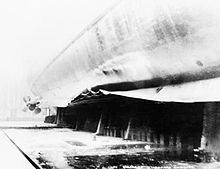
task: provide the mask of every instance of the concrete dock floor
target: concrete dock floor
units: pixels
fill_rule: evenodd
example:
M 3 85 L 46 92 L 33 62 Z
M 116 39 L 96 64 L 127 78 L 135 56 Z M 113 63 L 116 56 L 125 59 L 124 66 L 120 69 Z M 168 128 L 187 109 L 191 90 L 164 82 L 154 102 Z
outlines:
M 118 159 L 118 163 L 122 162 L 124 166 L 130 165 L 130 160 L 134 162 L 134 169 L 146 167 L 149 165 L 161 166 L 161 165 L 167 168 L 178 168 L 195 169 L 199 168 L 204 169 L 208 168 L 212 169 L 216 169 L 220 167 L 220 163 L 199 163 L 186 161 L 177 159 L 173 160 L 161 159 L 161 157 L 157 158 L 158 154 L 154 155 L 155 152 L 151 152 L 148 150 L 144 149 L 143 144 L 148 144 L 148 143 L 129 141 L 123 140 L 120 138 L 101 136 L 97 136 L 96 140 L 93 140 L 93 133 L 74 131 L 70 129 L 65 128 L 61 129 L 55 129 L 49 128 L 47 129 L 5 129 L 4 131 L 15 141 L 17 145 L 37 163 L 43 168 L 50 168 L 54 167 L 60 169 L 84 168 L 95 168 L 102 163 L 110 166 L 105 167 L 107 168 L 114 168 L 112 162 L 115 163 Z M 142 145 L 140 146 L 128 146 L 130 145 Z M 142 165 L 142 161 L 144 162 Z
M 16 147 L 8 138 L 4 133 L 3 131 L 0 131 L 0 168 L 5 169 L 33 169 L 35 168 Z
M 36 163 L 45 169 L 51 168 L 60 169 L 85 168 L 97 168 L 103 165 L 101 168 L 111 169 L 119 167 L 139 169 L 140 168 L 146 168 L 150 166 L 170 168 L 199 169 L 216 169 L 220 168 L 220 162 L 204 163 L 176 159 L 174 153 L 174 159 L 161 158 L 160 154 L 151 151 L 154 145 L 146 142 L 130 141 L 120 138 L 104 136 L 97 136 L 94 140 L 94 133 L 76 131 L 66 128 L 54 128 L 47 124 L 31 122 L 24 124 L 22 122 L 12 125 L 16 128 L 6 128 L 11 126 L 6 121 L 4 125 L 0 125 L 4 128 L 2 129 L 35 163 Z M 0 157 L 2 159 L 7 158 L 3 161 L 5 165 L 13 161 L 14 159 L 22 164 L 15 164 L 17 166 L 27 163 L 26 159 L 23 158 L 24 163 L 18 158 L 22 158 L 22 154 L 12 152 L 17 151 L 15 147 L 13 149 L 13 144 L 9 142 L 5 136 L 1 133 L 0 141 L 3 141 L 0 145 L 3 152 L 10 150 L 8 157 Z M 8 164 L 13 166 L 6 167 L 3 169 L 14 169 L 13 164 Z M 145 149 L 145 145 L 151 145 L 149 150 Z M 37 128 L 36 125 L 47 128 Z M 11 156 L 10 153 L 14 153 L 16 157 Z M 164 155 L 163 149 L 159 151 Z M 4 152 L 0 155 L 4 156 Z M 3 145 L 8 144 L 7 147 Z M 26 169 L 24 166 L 22 169 Z

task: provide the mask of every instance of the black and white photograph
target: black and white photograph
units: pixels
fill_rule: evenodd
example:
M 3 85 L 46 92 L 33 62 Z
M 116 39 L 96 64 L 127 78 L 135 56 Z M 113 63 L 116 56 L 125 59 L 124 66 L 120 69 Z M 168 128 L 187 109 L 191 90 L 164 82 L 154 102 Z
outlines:
M 215 0 L 0 0 L 0 169 L 220 169 L 220 0 Z

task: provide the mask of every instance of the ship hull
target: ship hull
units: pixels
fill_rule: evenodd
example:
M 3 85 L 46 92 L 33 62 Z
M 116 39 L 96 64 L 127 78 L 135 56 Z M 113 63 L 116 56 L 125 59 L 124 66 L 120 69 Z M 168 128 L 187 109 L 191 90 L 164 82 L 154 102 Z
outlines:
M 218 90 L 220 73 L 220 16 L 218 13 L 220 7 L 209 1 L 158 1 L 132 0 L 126 0 L 119 3 L 109 10 L 90 25 L 63 50 L 46 68 L 34 82 L 32 86 L 32 91 L 35 95 L 40 96 L 51 105 L 58 106 L 65 106 L 85 89 L 100 90 L 104 92 L 145 99 L 165 101 L 195 102 L 206 101 L 219 101 L 219 97 L 220 91 Z

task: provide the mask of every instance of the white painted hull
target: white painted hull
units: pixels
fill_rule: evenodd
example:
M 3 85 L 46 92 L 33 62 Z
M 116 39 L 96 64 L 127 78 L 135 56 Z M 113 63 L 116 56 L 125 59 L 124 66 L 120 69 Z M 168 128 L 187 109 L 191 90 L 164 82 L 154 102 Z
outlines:
M 215 4 L 219 1 L 173 0 L 154 1 L 138 0 L 126 0 L 121 2 L 110 10 L 87 28 L 51 63 L 46 68 L 33 84 L 32 90 L 35 95 L 42 96 L 49 104 L 57 106 L 64 106 L 85 89 L 90 88 L 101 89 L 111 93 L 133 97 L 156 100 L 189 102 L 200 101 L 220 101 L 220 96 L 219 86 L 220 68 L 220 6 Z M 127 82 L 132 84 L 131 87 L 127 87 Z

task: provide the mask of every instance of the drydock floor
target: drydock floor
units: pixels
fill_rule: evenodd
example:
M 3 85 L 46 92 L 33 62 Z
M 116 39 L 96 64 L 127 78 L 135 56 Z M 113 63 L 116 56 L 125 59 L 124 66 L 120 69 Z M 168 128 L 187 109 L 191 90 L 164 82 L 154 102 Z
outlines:
M 168 150 L 147 142 L 127 141 L 120 138 L 101 136 L 97 136 L 94 140 L 94 134 L 92 133 L 76 131 L 65 128 L 53 128 L 53 126 L 47 125 L 42 129 L 43 124 L 41 125 L 33 123 L 22 125 L 12 125 L 16 128 L 11 128 L 5 122 L 4 126 L 0 124 L 3 128 L 0 134 L 1 148 L 0 154 L 2 161 L 2 166 L 6 165 L 5 169 L 19 169 L 34 168 L 22 155 L 4 134 L 4 131 L 24 153 L 28 155 L 33 161 L 44 169 L 93 169 L 97 168 L 104 169 L 132 168 L 137 169 L 160 168 L 173 169 L 208 169 L 206 168 L 215 169 L 220 168 L 220 163 L 214 161 L 207 163 L 200 161 L 194 156 L 193 152 L 188 152 L 173 150 Z M 144 146 L 148 145 L 152 148 L 146 147 Z
M 19 150 L 10 140 L 5 134 L 3 131 L 0 131 L 0 164 L 0 168 L 9 169 L 35 169 L 35 168 L 25 157 Z

